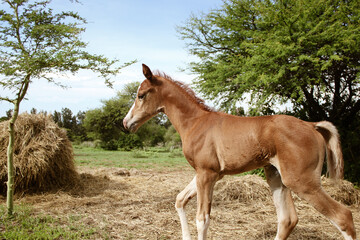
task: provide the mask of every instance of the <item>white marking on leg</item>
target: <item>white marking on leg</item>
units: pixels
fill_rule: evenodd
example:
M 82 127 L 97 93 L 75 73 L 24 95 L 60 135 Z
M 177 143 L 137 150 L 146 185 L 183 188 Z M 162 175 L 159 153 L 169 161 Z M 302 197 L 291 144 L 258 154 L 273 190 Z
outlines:
M 196 193 L 197 186 L 196 185 L 196 175 L 191 182 L 186 186 L 184 190 L 179 193 L 176 199 L 175 207 L 178 213 L 180 220 L 183 240 L 191 240 L 191 237 L 187 220 L 186 214 L 184 209 L 187 203 Z
M 184 208 L 176 208 L 177 211 L 179 216 L 182 230 L 182 239 L 185 240 L 191 240 L 191 237 L 187 220 L 186 214 L 184 210 Z
M 205 240 L 206 238 L 208 228 L 210 224 L 210 219 L 209 214 L 207 214 L 204 221 L 200 221 L 196 220 L 197 229 L 198 233 L 198 240 Z
M 273 191 L 273 200 L 276 207 L 277 216 L 278 222 L 277 230 L 277 234 L 275 238 L 275 240 L 281 239 L 279 238 L 280 230 L 280 226 L 281 222 L 284 217 L 284 210 L 283 208 L 285 204 L 282 200 L 283 200 L 282 195 L 282 189 L 281 187 Z
M 356 240 L 354 239 L 344 231 L 342 230 L 341 229 L 334 221 L 330 220 L 330 221 L 342 234 L 345 240 Z

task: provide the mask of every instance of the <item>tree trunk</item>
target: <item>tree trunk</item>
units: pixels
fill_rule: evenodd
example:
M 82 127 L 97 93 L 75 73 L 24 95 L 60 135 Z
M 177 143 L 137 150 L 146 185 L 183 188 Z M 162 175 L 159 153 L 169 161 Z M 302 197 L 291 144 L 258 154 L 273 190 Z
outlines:
M 14 126 L 15 128 L 15 123 L 19 113 L 19 109 L 20 103 L 24 98 L 27 92 L 29 86 L 31 74 L 28 74 L 25 78 L 17 95 L 18 96 L 16 100 L 12 101 L 14 105 L 14 111 L 9 123 L 8 129 L 9 133 L 9 142 L 7 150 L 7 164 L 8 170 L 7 193 L 7 209 L 8 217 L 12 218 L 13 214 L 13 210 L 14 206 L 13 202 L 14 188 L 14 180 L 15 176 L 13 160 L 14 158 L 14 151 L 15 133 Z
M 13 215 L 13 210 L 14 206 L 13 202 L 14 188 L 14 179 L 15 177 L 13 160 L 14 158 L 14 152 L 15 132 L 14 127 L 16 119 L 17 119 L 19 111 L 19 107 L 20 101 L 16 100 L 14 104 L 14 111 L 12 116 L 9 122 L 8 130 L 9 132 L 9 142 L 7 150 L 7 163 L 8 171 L 7 192 L 7 211 L 8 217 L 12 217 Z

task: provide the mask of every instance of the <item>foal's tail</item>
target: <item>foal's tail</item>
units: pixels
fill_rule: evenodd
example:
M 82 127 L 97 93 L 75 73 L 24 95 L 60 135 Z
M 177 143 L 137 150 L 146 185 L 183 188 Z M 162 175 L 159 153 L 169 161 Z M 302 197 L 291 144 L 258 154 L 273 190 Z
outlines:
M 338 132 L 336 128 L 332 123 L 326 121 L 323 121 L 315 123 L 315 129 L 320 133 L 321 133 L 324 138 L 326 143 L 327 169 L 330 178 L 338 179 L 342 179 L 343 177 L 344 164 L 340 141 Z

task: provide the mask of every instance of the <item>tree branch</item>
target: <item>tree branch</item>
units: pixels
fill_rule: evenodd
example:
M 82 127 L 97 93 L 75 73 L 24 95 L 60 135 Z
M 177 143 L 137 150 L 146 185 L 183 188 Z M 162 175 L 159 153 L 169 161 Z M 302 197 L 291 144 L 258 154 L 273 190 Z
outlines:
M 351 123 L 354 119 L 354 118 L 360 111 L 360 100 L 358 100 L 354 105 L 351 110 L 349 114 L 348 114 L 344 120 L 345 124 L 347 124 Z
M 27 90 L 29 86 L 31 74 L 28 74 L 25 78 L 24 82 L 23 82 L 21 87 L 19 91 L 18 98 L 17 100 L 20 102 L 23 100 L 27 92 Z
M 25 53 L 26 55 L 30 55 L 29 54 L 26 50 L 21 39 L 20 28 L 20 22 L 18 9 L 19 7 L 19 3 L 17 3 L 16 6 L 12 6 L 14 9 L 16 17 L 16 37 L 18 41 L 20 47 L 24 54 Z
M 200 26 L 201 25 L 201 30 L 199 27 L 199 30 L 202 35 L 203 35 L 205 41 L 206 42 L 200 41 L 203 45 L 207 45 L 211 48 L 215 49 L 216 50 L 223 50 L 231 52 L 233 54 L 235 54 L 235 51 L 229 48 L 222 46 L 223 47 L 218 47 L 216 46 L 212 43 L 211 43 L 207 33 L 206 32 L 202 30 L 203 29 L 206 27 L 202 22 L 203 21 L 199 21 Z M 200 40 L 200 38 L 198 39 Z
M 316 120 L 322 120 L 326 118 L 326 115 L 324 111 L 319 104 L 314 98 L 313 93 L 313 88 L 312 86 L 312 90 L 310 93 L 306 88 L 306 86 L 304 86 L 303 85 L 302 90 L 308 103 L 309 109 L 309 116 L 313 121 Z
M 8 98 L 0 97 L 0 101 L 6 101 L 11 103 L 15 103 L 13 102 L 15 101 Z

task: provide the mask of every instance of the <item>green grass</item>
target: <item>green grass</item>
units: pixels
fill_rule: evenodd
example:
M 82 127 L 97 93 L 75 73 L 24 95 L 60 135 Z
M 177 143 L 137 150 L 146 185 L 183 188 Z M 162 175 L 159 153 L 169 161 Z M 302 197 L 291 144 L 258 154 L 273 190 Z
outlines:
M 108 151 L 96 148 L 74 146 L 75 161 L 78 166 L 103 167 L 117 167 L 131 169 L 131 168 L 142 169 L 169 170 L 169 171 L 186 168 L 191 168 L 190 166 L 184 157 L 180 149 L 176 149 L 168 152 L 165 148 L 149 148 L 145 150 L 121 151 Z
M 16 205 L 14 211 L 14 216 L 10 220 L 7 216 L 6 206 L 0 204 L 0 239 L 14 240 L 23 239 L 21 240 L 32 239 L 85 239 L 107 238 L 106 233 L 101 232 L 100 230 L 89 226 L 81 222 L 82 216 L 71 216 L 65 219 L 63 219 L 46 215 L 34 214 L 31 207 L 26 205 Z

